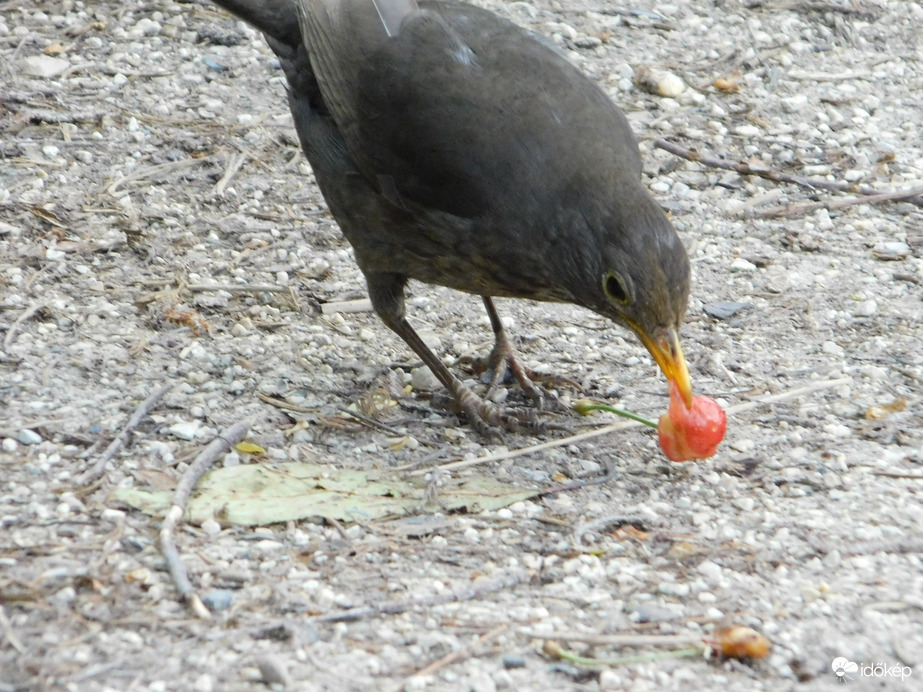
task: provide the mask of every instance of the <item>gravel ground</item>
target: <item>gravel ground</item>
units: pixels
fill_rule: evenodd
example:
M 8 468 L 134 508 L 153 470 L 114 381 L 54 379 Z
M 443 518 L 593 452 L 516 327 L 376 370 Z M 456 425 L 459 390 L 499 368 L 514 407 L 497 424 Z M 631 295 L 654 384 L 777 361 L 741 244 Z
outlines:
M 923 211 L 911 201 L 833 207 L 841 193 L 760 179 L 683 160 L 651 145 L 660 136 L 705 153 L 789 173 L 892 190 L 923 182 L 923 6 L 897 0 L 633 2 L 629 13 L 602 2 L 483 2 L 485 6 L 551 37 L 625 109 L 642 143 L 646 181 L 688 245 L 696 277 L 684 338 L 696 388 L 728 406 L 814 384 L 813 392 L 730 416 L 727 441 L 714 459 L 680 466 L 663 460 L 649 431 L 633 429 L 510 460 L 439 474 L 411 517 L 336 525 L 307 520 L 255 529 L 210 523 L 184 527 L 176 537 L 193 582 L 216 612 L 211 622 L 193 619 L 180 603 L 156 545 L 160 521 L 111 500 L 115 488 L 171 488 L 215 432 L 244 419 L 261 457 L 232 453 L 219 464 L 305 462 L 385 473 L 498 452 L 446 409 L 405 346 L 369 312 L 323 314 L 321 305 L 363 297 L 364 283 L 295 143 L 280 70 L 260 36 L 208 4 L 165 1 L 7 0 L 0 5 L 0 690 L 249 690 L 259 681 L 300 690 L 827 690 L 838 684 L 830 663 L 838 657 L 883 667 L 853 671 L 856 689 L 920 689 L 923 676 L 923 414 Z M 501 300 L 501 309 L 529 367 L 579 382 L 587 395 L 654 417 L 665 408 L 667 387 L 633 337 L 575 307 Z M 773 650 L 761 660 L 670 658 L 616 666 L 577 666 L 549 659 L 535 633 L 555 634 L 569 651 L 602 659 L 664 650 L 578 641 L 599 634 L 687 635 L 699 641 L 730 621 L 768 636 Z M 489 328 L 478 298 L 413 284 L 408 304 L 423 336 L 448 360 L 488 350 Z M 486 475 L 538 492 L 605 473 L 608 482 L 544 495 L 492 512 L 449 514 L 438 507 L 438 485 Z M 77 483 L 141 402 L 165 384 L 173 386 L 94 485 Z M 383 390 L 397 399 L 381 420 L 408 440 L 396 447 L 392 433 L 351 423 L 338 410 Z M 686 87 L 672 98 L 650 93 L 633 83 L 642 67 L 673 73 Z M 410 599 L 421 602 L 405 611 L 332 624 L 314 617 Z M 582 394 L 558 384 L 550 392 L 565 405 Z M 808 202 L 822 206 L 777 217 L 766 212 Z M 271 406 L 259 394 L 295 403 L 301 414 Z M 506 435 L 508 449 L 534 444 L 534 438 Z M 607 421 L 561 415 L 573 427 Z

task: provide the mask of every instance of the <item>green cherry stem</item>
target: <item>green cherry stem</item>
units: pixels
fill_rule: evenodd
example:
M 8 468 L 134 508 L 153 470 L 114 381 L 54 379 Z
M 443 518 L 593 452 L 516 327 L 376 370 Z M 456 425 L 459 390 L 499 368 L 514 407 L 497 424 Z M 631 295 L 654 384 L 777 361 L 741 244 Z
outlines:
M 580 415 L 587 415 L 594 411 L 606 411 L 643 424 L 655 429 L 658 428 L 658 424 L 648 419 L 633 413 L 609 405 L 588 400 L 580 400 L 575 403 L 575 408 Z

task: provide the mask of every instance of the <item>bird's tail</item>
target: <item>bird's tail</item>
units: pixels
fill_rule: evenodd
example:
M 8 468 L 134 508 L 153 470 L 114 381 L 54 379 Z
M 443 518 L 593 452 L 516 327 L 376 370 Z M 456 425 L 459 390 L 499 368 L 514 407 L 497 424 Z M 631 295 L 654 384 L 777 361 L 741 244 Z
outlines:
M 293 49 L 301 43 L 301 35 L 299 26 L 297 6 L 295 0 L 212 0 L 217 4 L 259 30 L 276 42 Z

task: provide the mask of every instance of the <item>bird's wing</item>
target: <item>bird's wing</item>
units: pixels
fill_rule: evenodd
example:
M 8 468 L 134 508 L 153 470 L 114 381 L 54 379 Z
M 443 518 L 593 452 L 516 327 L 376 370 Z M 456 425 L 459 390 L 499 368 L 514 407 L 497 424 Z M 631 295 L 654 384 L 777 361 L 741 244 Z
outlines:
M 365 176 L 391 201 L 470 218 L 485 213 L 515 216 L 527 212 L 538 218 L 553 211 L 541 208 L 591 185 L 612 183 L 597 179 L 626 171 L 637 179 L 641 166 L 630 126 L 604 93 L 557 52 L 512 23 L 466 3 L 400 0 L 298 0 L 304 39 L 325 100 L 338 125 L 351 156 Z
M 357 120 L 357 99 L 359 91 L 359 73 L 363 66 L 386 40 L 398 33 L 404 17 L 417 10 L 416 0 L 297 0 L 298 20 L 304 42 L 307 47 L 313 71 L 321 87 L 327 106 L 344 135 L 354 132 Z

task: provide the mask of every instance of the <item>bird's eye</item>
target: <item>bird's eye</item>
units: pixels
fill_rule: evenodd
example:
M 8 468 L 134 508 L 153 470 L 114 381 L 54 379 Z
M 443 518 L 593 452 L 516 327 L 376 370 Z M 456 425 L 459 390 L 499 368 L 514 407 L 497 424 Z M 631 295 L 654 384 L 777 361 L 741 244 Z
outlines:
M 605 294 L 608 299 L 616 303 L 627 304 L 630 299 L 628 288 L 625 281 L 618 273 L 610 271 L 603 277 L 603 286 Z

